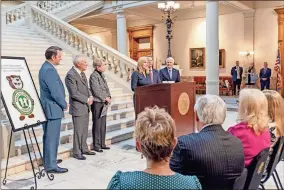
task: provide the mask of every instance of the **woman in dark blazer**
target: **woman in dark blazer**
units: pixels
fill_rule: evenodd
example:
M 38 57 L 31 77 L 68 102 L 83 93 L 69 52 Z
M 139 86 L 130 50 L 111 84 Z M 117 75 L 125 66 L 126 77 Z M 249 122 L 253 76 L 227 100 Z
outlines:
M 131 88 L 134 93 L 133 98 L 133 102 L 135 108 L 135 89 L 140 86 L 150 85 L 151 84 L 151 80 L 150 80 L 148 72 L 149 68 L 148 63 L 148 58 L 146 57 L 141 57 L 138 59 L 137 70 L 132 73 L 131 80 Z
M 102 111 L 105 106 L 110 105 L 111 101 L 111 97 L 110 93 L 105 77 L 103 73 L 105 70 L 106 62 L 102 59 L 96 59 L 93 63 L 94 71 L 91 75 L 89 80 L 90 84 L 91 91 L 94 98 L 94 102 L 91 107 L 92 113 L 92 118 L 93 124 L 92 128 L 93 140 L 93 146 L 95 151 L 99 152 L 103 152 L 102 148 L 103 149 L 111 149 L 105 145 L 106 131 L 106 115 L 102 117 L 101 116 Z

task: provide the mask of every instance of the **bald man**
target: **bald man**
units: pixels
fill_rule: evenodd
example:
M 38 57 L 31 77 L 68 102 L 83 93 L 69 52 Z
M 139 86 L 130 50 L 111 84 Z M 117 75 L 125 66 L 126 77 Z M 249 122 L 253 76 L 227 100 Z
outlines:
M 160 70 L 159 75 L 160 73 L 160 78 L 162 82 L 165 81 L 174 81 L 175 83 L 180 82 L 180 75 L 179 70 L 178 70 L 174 68 L 173 67 L 174 63 L 174 59 L 172 57 L 168 57 L 166 60 L 166 67 Z

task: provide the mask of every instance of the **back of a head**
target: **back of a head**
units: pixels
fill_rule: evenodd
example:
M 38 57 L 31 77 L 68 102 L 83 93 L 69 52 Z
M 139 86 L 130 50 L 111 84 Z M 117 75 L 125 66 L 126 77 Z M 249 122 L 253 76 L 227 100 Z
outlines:
M 48 60 L 52 59 L 52 56 L 56 56 L 57 55 L 57 51 L 62 51 L 62 48 L 61 48 L 57 46 L 51 46 L 46 50 L 45 54 L 45 58 Z
M 248 123 L 248 126 L 254 129 L 255 134 L 258 135 L 265 130 L 268 126 L 269 117 L 268 116 L 268 104 L 267 100 L 265 96 L 260 90 L 256 89 L 242 89 L 240 92 L 239 98 L 239 102 L 238 121 Z
M 263 92 L 266 97 L 268 101 L 268 114 L 271 121 L 275 122 L 276 126 L 276 135 L 279 136 L 284 136 L 284 102 L 282 96 L 277 91 L 271 90 L 264 90 Z
M 222 125 L 226 117 L 226 110 L 227 112 L 226 104 L 219 96 L 207 94 L 207 95 L 202 96 L 199 98 L 198 99 L 194 107 L 194 111 L 195 110 L 200 121 L 201 122 L 206 125 L 207 124 L 217 124 Z
M 135 134 L 136 140 L 140 142 L 141 150 L 142 154 L 148 159 L 154 162 L 165 161 L 170 157 L 174 147 L 175 131 L 176 129 L 174 121 L 170 115 L 166 111 L 155 106 L 154 108 L 147 108 L 142 112 L 138 116 L 136 123 Z

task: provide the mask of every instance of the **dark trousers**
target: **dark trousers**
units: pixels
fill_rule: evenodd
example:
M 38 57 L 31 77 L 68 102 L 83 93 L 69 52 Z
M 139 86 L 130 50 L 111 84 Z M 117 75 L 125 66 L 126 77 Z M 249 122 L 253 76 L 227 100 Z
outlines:
M 270 89 L 270 81 L 268 80 L 263 80 L 265 81 L 261 80 L 260 79 L 261 89 L 261 90 L 268 89 Z
M 238 93 L 240 91 L 241 79 L 236 79 L 236 81 L 233 81 L 233 95 L 236 95 L 236 88 L 238 88 Z
M 43 159 L 45 170 L 48 171 L 52 170 L 57 168 L 57 162 L 56 164 L 58 149 L 60 137 L 61 125 L 61 119 L 56 119 L 54 120 L 48 120 L 48 122 L 44 124 L 43 125 L 43 133 L 44 131 L 43 138 Z
M 100 117 L 103 107 L 105 103 L 101 102 L 94 102 L 92 105 L 92 119 L 93 123 L 92 128 L 93 141 L 93 145 L 94 149 L 100 149 L 106 146 L 105 144 L 106 134 L 106 116 Z
M 88 152 L 87 138 L 88 136 L 89 118 L 89 114 L 87 114 L 83 116 L 72 116 L 73 124 L 74 128 L 73 143 L 73 155 L 80 155 L 85 152 Z

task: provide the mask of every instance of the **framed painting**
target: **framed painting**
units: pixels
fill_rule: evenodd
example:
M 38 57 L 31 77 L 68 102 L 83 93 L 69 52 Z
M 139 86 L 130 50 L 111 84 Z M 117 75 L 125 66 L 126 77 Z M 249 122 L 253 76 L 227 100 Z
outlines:
M 225 68 L 225 49 L 220 49 L 219 52 L 219 68 Z
M 190 48 L 190 68 L 195 69 L 205 69 L 205 48 Z

